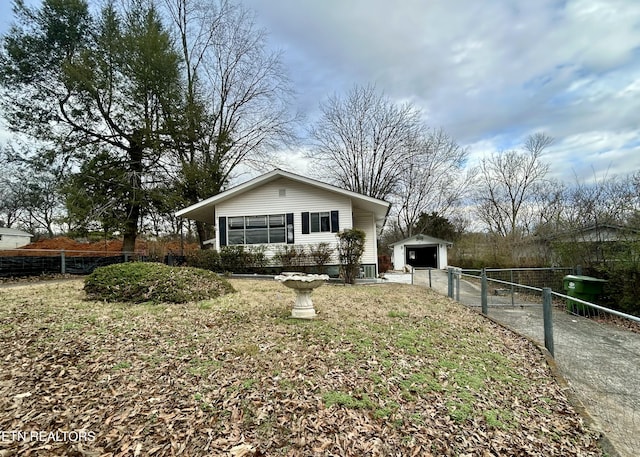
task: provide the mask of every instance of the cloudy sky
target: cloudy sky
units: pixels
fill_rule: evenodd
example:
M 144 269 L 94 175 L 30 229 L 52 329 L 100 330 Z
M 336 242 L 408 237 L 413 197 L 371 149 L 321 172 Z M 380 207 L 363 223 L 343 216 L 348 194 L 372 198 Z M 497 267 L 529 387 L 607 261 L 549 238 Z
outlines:
M 446 130 L 469 150 L 471 164 L 487 153 L 519 147 L 527 134 L 542 131 L 556 139 L 543 158 L 551 164 L 554 176 L 573 183 L 575 176 L 582 178 L 627 173 L 640 170 L 640 0 L 405 0 L 394 2 L 384 0 L 243 0 L 246 7 L 255 10 L 257 23 L 268 31 L 270 45 L 281 50 L 297 93 L 298 108 L 310 122 L 317 118 L 319 103 L 332 94 L 344 94 L 355 85 L 373 84 L 394 101 L 412 103 L 423 111 L 428 125 Z M 0 32 L 5 32 L 10 16 L 9 0 L 0 0 Z
M 551 163 L 556 177 L 572 181 L 578 176 L 623 174 L 640 169 L 640 0 L 489 0 L 405 0 L 391 3 L 387 0 L 243 0 L 246 6 L 256 11 L 258 23 L 269 31 L 271 44 L 282 49 L 298 94 L 299 108 L 313 119 L 317 114 L 319 103 L 329 95 L 346 93 L 353 85 L 373 83 L 394 100 L 411 102 L 422 109 L 430 126 L 443 128 L 469 149 L 472 162 L 492 151 L 517 148 L 528 134 L 541 130 L 556 139 L 544 159 Z

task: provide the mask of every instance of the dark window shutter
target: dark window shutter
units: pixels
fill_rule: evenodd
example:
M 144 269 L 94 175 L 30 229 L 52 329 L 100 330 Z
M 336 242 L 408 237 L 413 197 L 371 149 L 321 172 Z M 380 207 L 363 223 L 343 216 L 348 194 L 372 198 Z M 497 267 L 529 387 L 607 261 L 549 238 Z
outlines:
M 294 217 L 293 213 L 287 213 L 286 216 L 286 240 L 287 244 L 294 244 Z
M 219 217 L 219 224 L 218 222 L 219 229 L 220 243 L 219 243 L 221 247 L 227 245 L 227 225 L 226 217 Z
M 309 234 L 310 232 L 310 223 L 309 221 L 310 217 L 310 213 L 308 212 L 303 212 L 302 214 L 301 212 L 302 220 L 302 233 L 305 234 Z
M 339 211 L 331 211 L 330 215 L 331 221 L 331 232 L 336 233 L 339 231 L 338 212 Z

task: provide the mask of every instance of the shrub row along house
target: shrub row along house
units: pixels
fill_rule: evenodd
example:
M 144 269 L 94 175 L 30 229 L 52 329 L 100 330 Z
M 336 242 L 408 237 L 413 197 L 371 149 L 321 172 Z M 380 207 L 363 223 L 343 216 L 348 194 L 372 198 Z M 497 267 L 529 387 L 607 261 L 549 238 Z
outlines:
M 285 171 L 277 169 L 176 212 L 176 216 L 213 224 L 215 228 L 215 237 L 213 241 L 216 251 L 228 246 L 260 246 L 265 248 L 268 257 L 273 258 L 283 247 L 292 246 L 312 247 L 324 242 L 335 248 L 337 241 L 336 235 L 340 230 L 356 228 L 366 232 L 366 244 L 361 263 L 364 277 L 377 277 L 377 240 L 386 220 L 391 204 L 386 201 L 370 197 Z M 338 259 L 335 251 L 327 266 L 329 272 L 337 273 Z

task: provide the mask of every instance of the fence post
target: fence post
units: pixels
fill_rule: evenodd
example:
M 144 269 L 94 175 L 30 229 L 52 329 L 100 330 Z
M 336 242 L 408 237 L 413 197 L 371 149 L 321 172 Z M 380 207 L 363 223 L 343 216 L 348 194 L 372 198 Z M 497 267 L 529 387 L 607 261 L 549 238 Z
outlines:
M 488 286 L 487 277 L 486 273 L 485 268 L 482 268 L 481 275 L 481 306 L 482 314 L 488 315 Z
M 510 278 L 511 286 L 510 284 L 511 299 L 511 303 L 512 307 L 515 306 L 514 297 L 515 290 L 514 287 L 514 271 L 512 268 L 510 271 Z
M 66 262 L 65 251 L 63 250 L 62 249 L 60 253 L 61 261 L 61 274 L 66 274 Z
M 448 283 L 448 296 L 449 298 L 453 298 L 453 267 L 449 267 L 447 271 Z
M 461 268 L 457 268 L 456 271 L 456 301 L 460 302 L 460 282 L 461 278 L 462 270 Z
M 545 287 L 543 290 L 543 309 L 544 331 L 544 338 L 545 346 L 552 356 L 555 357 L 554 350 L 553 332 L 552 311 L 552 297 L 551 288 Z
M 430 267 L 428 271 L 429 275 L 429 287 L 432 288 L 432 272 L 431 274 L 432 268 Z

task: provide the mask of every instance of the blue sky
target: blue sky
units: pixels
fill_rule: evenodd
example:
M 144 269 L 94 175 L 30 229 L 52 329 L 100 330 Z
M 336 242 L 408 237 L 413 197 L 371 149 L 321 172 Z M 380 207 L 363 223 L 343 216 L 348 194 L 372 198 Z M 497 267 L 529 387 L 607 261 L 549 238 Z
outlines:
M 490 0 L 405 0 L 391 4 L 388 0 L 244 0 L 244 5 L 256 12 L 256 23 L 268 30 L 270 46 L 281 50 L 297 95 L 297 107 L 311 123 L 318 115 L 320 102 L 334 94 L 344 94 L 355 85 L 374 84 L 394 101 L 412 103 L 423 111 L 427 125 L 446 130 L 469 150 L 471 165 L 490 152 L 518 147 L 529 133 L 542 131 L 556 139 L 543 158 L 551 164 L 553 176 L 572 184 L 577 177 L 587 178 L 640 171 L 640 0 Z M 0 6 L 0 31 L 5 32 L 10 16 L 10 2 L 3 0 Z

